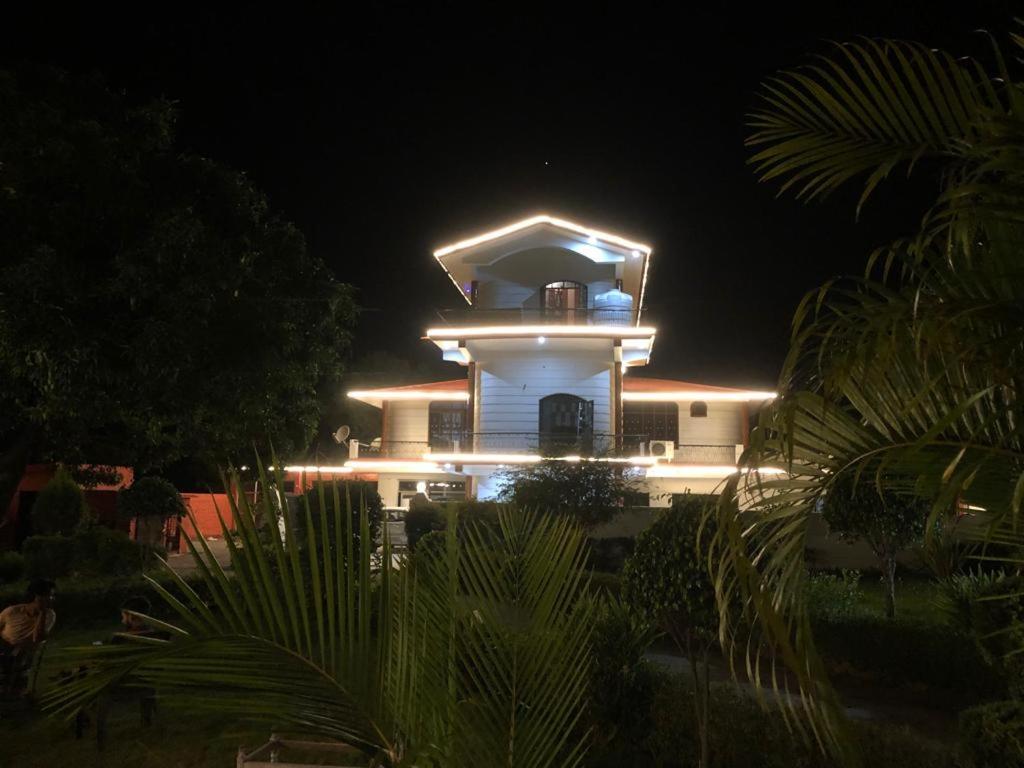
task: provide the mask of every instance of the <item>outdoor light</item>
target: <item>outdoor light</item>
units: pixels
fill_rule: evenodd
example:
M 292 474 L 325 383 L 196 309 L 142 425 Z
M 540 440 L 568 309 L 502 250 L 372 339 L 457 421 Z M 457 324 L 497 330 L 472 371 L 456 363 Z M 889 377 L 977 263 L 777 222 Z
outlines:
M 546 337 L 542 336 L 538 336 L 537 339 L 537 344 L 542 345 L 546 343 Z
M 630 251 L 633 258 L 640 258 L 642 254 L 639 250 L 635 250 Z
M 679 391 L 656 392 L 624 392 L 622 396 L 623 401 L 646 402 L 700 401 L 726 401 L 737 402 L 771 400 L 777 398 L 777 393 L 762 391 L 726 391 L 722 392 L 695 390 L 677 390 Z
M 542 325 L 509 325 L 503 326 L 448 327 L 428 328 L 425 335 L 431 340 L 444 339 L 454 340 L 472 338 L 483 338 L 497 336 L 537 336 L 542 335 L 580 337 L 598 337 L 632 339 L 645 339 L 653 336 L 657 330 L 652 327 L 637 327 L 610 325 L 566 325 L 562 326 Z
M 376 389 L 378 390 L 351 390 L 346 395 L 351 398 L 360 399 L 369 397 L 387 400 L 468 401 L 469 397 L 468 392 L 442 391 L 429 391 Z
M 528 218 L 504 227 L 437 249 L 433 255 L 438 259 L 451 253 L 478 245 L 502 237 L 538 224 L 548 224 L 563 229 L 569 230 L 596 240 L 601 240 L 622 247 L 640 251 L 649 255 L 652 250 L 650 246 L 640 243 L 633 242 L 619 236 L 593 229 L 562 219 L 543 214 Z

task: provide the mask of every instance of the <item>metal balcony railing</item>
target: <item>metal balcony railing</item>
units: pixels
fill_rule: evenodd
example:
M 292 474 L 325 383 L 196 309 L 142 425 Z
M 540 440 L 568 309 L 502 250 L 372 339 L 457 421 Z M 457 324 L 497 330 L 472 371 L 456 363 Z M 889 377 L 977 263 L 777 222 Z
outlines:
M 635 322 L 635 311 L 631 309 L 601 309 L 587 308 L 565 309 L 518 308 L 483 308 L 439 310 L 438 315 L 443 323 L 450 326 L 479 325 L 616 325 L 629 326 Z
M 520 454 L 524 455 L 622 457 L 646 455 L 649 435 L 596 433 L 579 435 L 532 432 L 459 432 L 434 433 L 428 441 L 386 441 L 360 445 L 358 457 L 374 458 L 420 459 L 429 454 Z M 716 445 L 677 444 L 674 450 L 673 463 L 720 465 L 734 465 L 736 460 L 736 445 Z

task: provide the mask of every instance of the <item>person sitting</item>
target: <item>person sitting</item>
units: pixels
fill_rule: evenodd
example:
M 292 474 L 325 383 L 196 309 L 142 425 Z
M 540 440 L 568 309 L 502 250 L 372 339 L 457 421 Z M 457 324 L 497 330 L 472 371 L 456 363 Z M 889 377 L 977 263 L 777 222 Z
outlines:
M 109 641 L 115 643 L 122 642 L 125 635 L 166 640 L 170 638 L 169 632 L 154 629 L 146 624 L 139 616 L 149 614 L 151 607 L 150 601 L 144 596 L 136 595 L 127 599 L 121 608 L 121 620 L 122 630 Z
M 36 650 L 47 639 L 56 621 L 56 614 L 52 608 L 55 586 L 51 580 L 35 580 L 29 585 L 26 602 L 10 606 L 0 612 L 0 660 L 7 693 L 13 692 L 22 685 L 22 677 L 31 664 Z

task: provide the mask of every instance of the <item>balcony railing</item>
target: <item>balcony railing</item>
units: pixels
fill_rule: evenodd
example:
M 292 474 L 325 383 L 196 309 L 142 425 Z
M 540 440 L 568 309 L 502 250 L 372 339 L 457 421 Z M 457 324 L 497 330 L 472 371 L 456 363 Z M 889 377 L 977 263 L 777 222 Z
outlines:
M 360 458 L 385 458 L 420 459 L 429 454 L 513 454 L 555 456 L 629 457 L 645 455 L 650 436 L 646 435 L 595 433 L 576 436 L 554 433 L 526 432 L 456 432 L 432 435 L 428 441 L 387 441 L 360 446 L 358 454 Z M 736 445 L 715 445 L 679 444 L 675 447 L 673 461 L 677 463 L 719 465 L 734 465 L 736 460 Z
M 630 326 L 634 321 L 636 312 L 632 309 L 599 309 L 589 308 L 567 309 L 518 308 L 484 308 L 439 310 L 438 315 L 443 323 L 450 326 L 479 325 L 615 325 Z

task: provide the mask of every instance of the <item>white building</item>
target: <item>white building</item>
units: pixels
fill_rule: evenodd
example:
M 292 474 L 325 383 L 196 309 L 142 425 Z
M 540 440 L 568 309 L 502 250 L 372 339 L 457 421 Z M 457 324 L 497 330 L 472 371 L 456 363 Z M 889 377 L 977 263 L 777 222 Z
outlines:
M 437 249 L 434 254 L 467 306 L 442 314 L 445 321 L 426 330 L 425 338 L 437 346 L 445 360 L 456 361 L 467 369 L 465 378 L 413 386 L 348 392 L 349 396 L 382 409 L 382 435 L 360 445 L 350 442 L 350 459 L 335 471 L 376 481 L 386 506 L 403 506 L 420 490 L 432 499 L 493 498 L 497 474 L 504 468 L 546 460 L 617 462 L 639 479 L 654 506 L 669 505 L 672 493 L 711 491 L 735 470 L 735 460 L 746 442 L 750 411 L 774 394 L 644 377 L 633 374 L 649 362 L 657 331 L 644 315 L 644 298 L 652 251 L 647 245 L 549 216 L 538 216 Z

